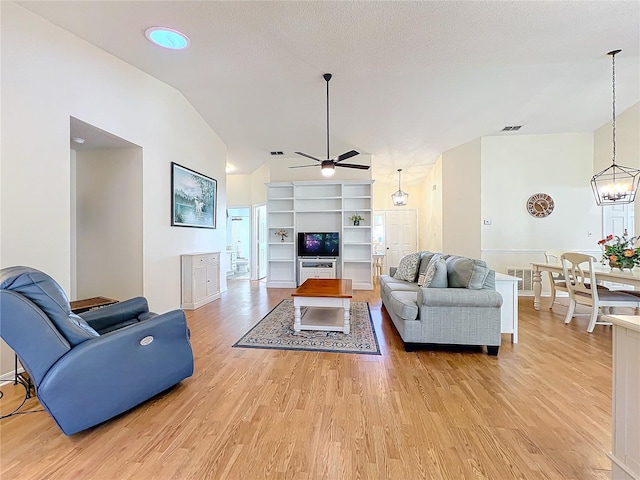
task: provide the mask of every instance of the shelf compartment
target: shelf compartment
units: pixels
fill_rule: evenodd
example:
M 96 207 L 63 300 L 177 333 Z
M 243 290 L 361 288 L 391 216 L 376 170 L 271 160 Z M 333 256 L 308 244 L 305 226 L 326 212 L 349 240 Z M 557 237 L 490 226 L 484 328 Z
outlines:
M 294 193 L 294 189 L 292 185 L 277 186 L 271 185 L 268 189 L 268 193 L 267 197 L 269 200 L 282 199 L 293 199 Z
M 371 207 L 371 199 L 367 197 L 368 198 L 345 198 L 343 201 L 343 207 L 346 214 L 348 210 L 349 211 L 369 211 L 370 213 Z
M 308 199 L 304 199 L 296 199 L 295 204 L 295 209 L 297 212 L 302 211 L 342 211 L 342 198 L 318 198 Z
M 359 184 L 353 185 L 345 184 L 343 187 L 343 197 L 371 197 L 371 184 Z
M 297 199 L 312 198 L 319 198 L 342 197 L 342 184 L 323 184 L 325 183 L 317 185 L 295 185 L 295 196 Z

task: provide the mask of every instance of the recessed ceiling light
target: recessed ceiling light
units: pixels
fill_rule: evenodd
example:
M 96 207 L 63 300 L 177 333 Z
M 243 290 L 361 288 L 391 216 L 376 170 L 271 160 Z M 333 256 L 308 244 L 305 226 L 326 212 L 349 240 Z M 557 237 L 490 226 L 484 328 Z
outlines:
M 80 137 L 74 137 L 70 140 L 74 143 L 79 144 L 84 144 L 86 140 Z
M 145 35 L 148 40 L 157 45 L 165 48 L 178 50 L 186 48 L 190 45 L 190 41 L 188 37 L 179 31 L 165 27 L 150 27 L 145 31 Z

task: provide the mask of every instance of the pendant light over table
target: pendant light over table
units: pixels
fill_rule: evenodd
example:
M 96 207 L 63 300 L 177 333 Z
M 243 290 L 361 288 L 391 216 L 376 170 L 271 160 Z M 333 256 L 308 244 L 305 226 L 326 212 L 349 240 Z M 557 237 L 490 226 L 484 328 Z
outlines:
M 608 53 L 612 58 L 612 87 L 613 85 L 612 106 L 613 113 L 612 120 L 612 142 L 613 148 L 612 161 L 612 165 L 599 173 L 593 176 L 591 184 L 597 205 L 602 206 L 621 204 L 628 204 L 634 202 L 640 178 L 640 170 L 633 168 L 616 165 L 616 115 L 615 104 L 616 100 L 615 87 L 615 55 L 622 50 L 615 50 Z

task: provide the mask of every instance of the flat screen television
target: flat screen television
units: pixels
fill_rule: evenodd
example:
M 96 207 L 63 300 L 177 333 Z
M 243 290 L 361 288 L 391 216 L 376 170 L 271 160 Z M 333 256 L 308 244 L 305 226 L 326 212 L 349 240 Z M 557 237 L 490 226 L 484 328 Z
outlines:
M 299 257 L 338 257 L 340 243 L 339 232 L 298 232 L 297 252 Z

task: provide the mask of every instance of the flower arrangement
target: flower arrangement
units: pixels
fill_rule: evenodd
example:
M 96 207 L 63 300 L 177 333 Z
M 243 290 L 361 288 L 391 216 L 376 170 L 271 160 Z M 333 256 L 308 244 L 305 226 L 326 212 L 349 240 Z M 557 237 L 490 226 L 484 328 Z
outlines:
M 635 244 L 638 239 L 638 236 L 629 238 L 626 229 L 622 236 L 609 235 L 605 238 L 600 240 L 598 243 L 603 250 L 603 263 L 608 262 L 611 268 L 618 268 L 621 270 L 626 268 L 631 269 L 635 266 L 640 265 L 640 248 L 636 248 Z
M 281 242 L 284 242 L 286 237 L 288 237 L 288 231 L 283 229 L 281 229 L 274 233 L 277 236 L 281 236 Z
M 365 220 L 365 218 L 359 215 L 357 211 L 355 214 L 353 214 L 348 218 L 352 221 L 354 226 L 360 225 L 359 224 L 359 222 Z

